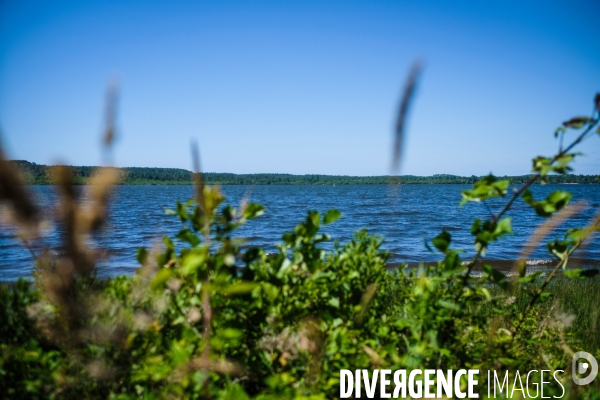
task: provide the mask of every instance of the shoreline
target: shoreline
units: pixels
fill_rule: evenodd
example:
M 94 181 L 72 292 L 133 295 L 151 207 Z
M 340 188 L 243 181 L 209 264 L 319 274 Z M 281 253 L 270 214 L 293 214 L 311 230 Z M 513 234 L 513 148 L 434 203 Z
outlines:
M 338 186 L 356 186 L 365 185 L 374 186 L 379 185 L 383 186 L 392 185 L 469 185 L 472 183 L 454 182 L 397 182 L 395 181 L 387 183 L 375 182 L 337 183 L 225 183 L 205 181 L 205 185 L 218 186 Z M 154 183 L 118 183 L 114 186 L 194 186 L 193 182 L 188 183 L 184 182 L 180 183 L 174 182 L 156 182 Z M 600 185 L 600 182 L 572 183 L 553 183 L 551 182 L 543 185 Z M 54 183 L 29 183 L 25 186 L 59 186 Z M 74 182 L 73 186 L 86 186 L 90 183 Z M 514 183 L 510 185 L 517 185 L 521 183 Z M 539 182 L 533 185 L 541 185 Z
M 490 260 L 480 260 L 472 272 L 472 276 L 481 276 L 482 266 L 488 264 L 503 272 L 509 277 L 516 275 L 515 267 L 517 260 L 508 260 L 492 259 Z M 532 259 L 526 261 L 527 268 L 526 275 L 529 275 L 537 271 L 551 271 L 559 261 L 551 259 Z M 567 265 L 567 269 L 571 269 L 580 268 L 584 270 L 600 269 L 600 260 L 580 258 L 571 258 Z M 438 262 L 434 261 L 427 261 L 425 262 L 388 262 L 386 265 L 387 269 L 391 272 L 402 265 L 407 265 L 408 269 L 413 269 L 417 268 L 421 265 L 433 267 L 436 267 Z M 0 285 L 11 285 L 16 283 L 19 279 L 23 279 L 29 282 L 33 282 L 33 277 L 31 273 L 29 275 L 18 278 L 15 280 L 0 280 Z M 132 268 L 130 273 L 125 273 L 104 277 L 99 277 L 100 280 L 111 279 L 118 276 L 133 276 L 138 268 Z M 469 264 L 470 260 L 464 260 L 463 265 Z M 237 267 L 237 271 L 241 271 L 246 267 Z M 562 275 L 562 269 L 557 272 Z

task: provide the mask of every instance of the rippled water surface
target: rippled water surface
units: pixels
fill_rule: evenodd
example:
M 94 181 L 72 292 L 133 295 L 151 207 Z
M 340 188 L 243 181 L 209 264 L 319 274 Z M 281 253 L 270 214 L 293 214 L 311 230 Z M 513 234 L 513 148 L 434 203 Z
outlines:
M 292 186 L 265 185 L 261 186 L 226 186 L 221 189 L 233 205 L 237 204 L 248 194 L 252 201 L 266 205 L 266 213 L 239 230 L 237 235 L 247 238 L 249 245 L 263 246 L 267 251 L 273 251 L 283 232 L 292 230 L 295 225 L 305 217 L 307 210 L 314 209 L 322 212 L 332 208 L 340 209 L 344 217 L 323 230 L 343 242 L 350 239 L 354 231 L 364 228 L 385 238 L 384 248 L 391 252 L 393 262 L 433 261 L 440 257 L 426 250 L 423 239 L 435 237 L 443 228 L 453 235 L 453 246 L 466 250 L 465 259 L 473 254 L 473 242 L 469 229 L 474 218 L 486 218 L 491 211 L 497 212 L 502 206 L 502 201 L 491 202 L 489 210 L 484 204 L 470 203 L 459 209 L 460 191 L 469 185 L 418 185 L 388 186 L 384 185 Z M 181 226 L 179 220 L 164 213 L 164 207 L 173 207 L 175 200 L 186 200 L 192 196 L 192 186 L 122 186 L 117 188 L 112 202 L 110 222 L 106 230 L 97 237 L 96 245 L 108 250 L 107 257 L 100 265 L 101 275 L 112 275 L 132 272 L 137 266 L 135 255 L 138 246 L 153 246 L 164 235 L 174 235 Z M 492 246 L 486 258 L 499 260 L 514 260 L 528 237 L 542 221 L 526 204 L 519 200 L 507 215 L 513 218 L 514 233 Z M 10 228 L 2 225 L 0 233 L 0 280 L 11 280 L 30 274 L 33 262 L 31 255 L 23 246 Z M 554 233 L 552 237 L 558 237 L 569 227 L 582 226 L 589 222 L 600 207 L 600 185 L 535 185 L 533 191 L 536 198 L 544 197 L 554 190 L 570 190 L 574 195 L 573 201 L 585 200 L 589 207 Z M 55 188 L 51 186 L 36 186 L 31 188 L 38 200 L 47 210 L 56 202 Z M 600 234 L 596 236 L 577 257 L 600 261 Z M 36 245 L 38 249 L 44 247 L 56 247 L 59 241 L 59 232 L 51 227 Z M 543 245 L 532 256 L 537 259 L 551 258 Z

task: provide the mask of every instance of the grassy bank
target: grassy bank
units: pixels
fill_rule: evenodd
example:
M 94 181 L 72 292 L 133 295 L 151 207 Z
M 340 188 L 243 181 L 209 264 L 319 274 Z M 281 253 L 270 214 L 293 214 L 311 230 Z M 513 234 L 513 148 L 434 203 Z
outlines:
M 574 348 L 581 348 L 593 354 L 600 354 L 600 310 L 598 306 L 600 302 L 600 276 L 586 279 L 571 279 L 559 274 L 547 287 L 547 297 L 540 303 L 537 311 L 540 316 L 545 316 L 549 318 L 545 320 L 541 317 L 538 321 L 540 328 L 545 324 L 564 324 L 565 343 Z M 530 290 L 519 290 L 513 297 L 500 290 L 494 290 L 494 295 L 502 298 L 504 303 L 514 303 L 520 313 L 524 312 L 531 298 L 531 291 L 541 286 L 541 279 L 538 279 Z M 490 322 L 495 314 L 492 307 L 482 306 L 479 310 Z M 504 321 L 508 327 L 508 321 Z

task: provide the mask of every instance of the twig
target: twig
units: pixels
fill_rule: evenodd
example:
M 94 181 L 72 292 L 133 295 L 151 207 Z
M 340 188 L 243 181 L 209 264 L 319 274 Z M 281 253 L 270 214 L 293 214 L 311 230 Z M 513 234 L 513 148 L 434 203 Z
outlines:
M 192 144 L 193 172 L 193 177 L 196 194 L 196 200 L 201 214 L 201 218 L 202 232 L 208 244 L 210 241 L 210 236 L 209 217 L 204 196 L 204 181 L 200 166 L 200 158 L 197 141 L 193 141 Z

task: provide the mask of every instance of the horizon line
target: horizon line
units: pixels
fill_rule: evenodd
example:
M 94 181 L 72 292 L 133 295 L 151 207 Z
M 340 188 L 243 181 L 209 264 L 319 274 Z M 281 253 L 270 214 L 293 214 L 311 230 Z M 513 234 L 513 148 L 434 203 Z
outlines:
M 495 175 L 491 173 L 484 175 L 459 175 L 444 173 L 439 173 L 431 175 L 415 175 L 411 174 L 403 175 L 400 174 L 396 175 L 391 174 L 387 175 L 337 175 L 318 173 L 296 174 L 281 172 L 236 173 L 234 172 L 212 172 L 206 171 L 201 174 L 219 174 L 242 175 L 277 175 L 300 176 L 312 176 L 335 177 L 361 178 L 400 177 L 417 177 L 421 178 L 444 177 L 458 177 L 463 178 L 482 177 L 492 175 L 496 177 L 522 177 L 534 175 L 533 173 L 518 175 Z M 191 173 L 195 172 L 184 168 L 170 167 L 121 167 L 109 165 L 105 166 L 56 164 L 51 165 L 43 164 L 39 164 L 31 161 L 25 160 L 10 159 L 9 162 L 21 162 L 43 167 L 49 167 L 64 166 L 76 168 L 106 168 L 129 169 L 147 169 L 176 170 L 185 171 Z M 567 176 L 571 175 L 588 177 L 593 176 L 600 176 L 600 173 L 596 174 L 577 174 L 571 173 L 562 175 Z M 554 176 L 562 176 L 560 175 L 551 175 Z

